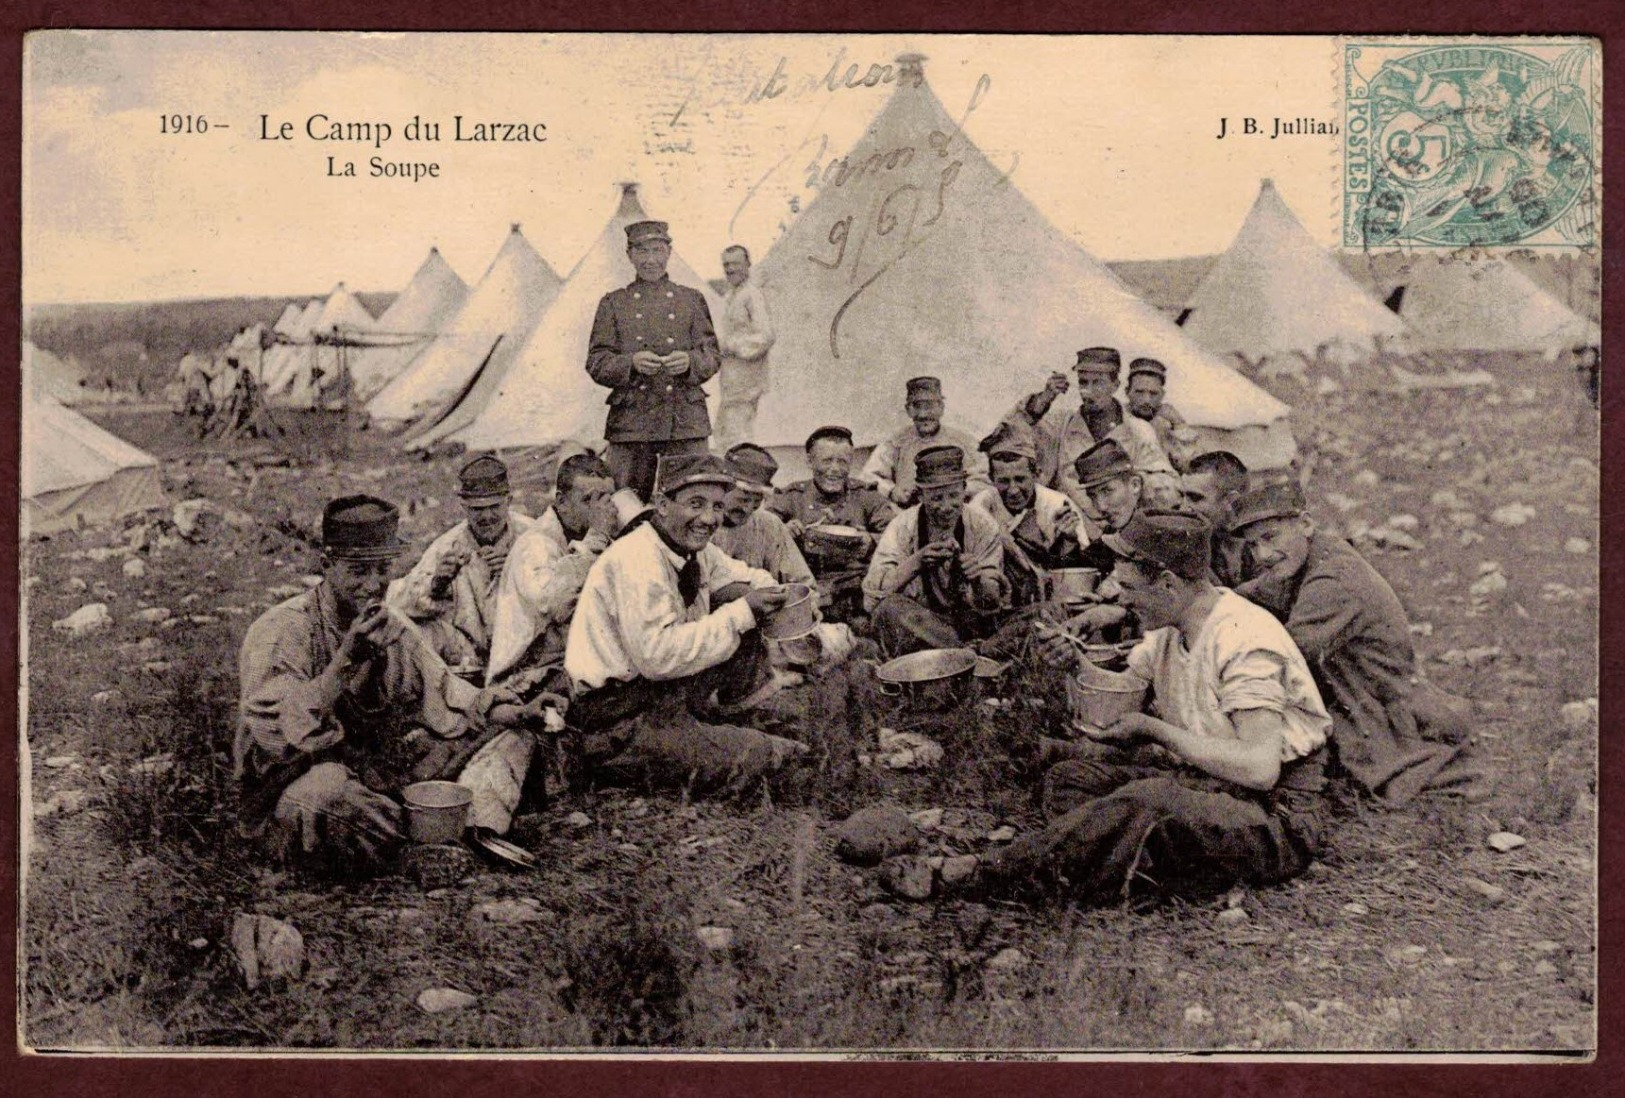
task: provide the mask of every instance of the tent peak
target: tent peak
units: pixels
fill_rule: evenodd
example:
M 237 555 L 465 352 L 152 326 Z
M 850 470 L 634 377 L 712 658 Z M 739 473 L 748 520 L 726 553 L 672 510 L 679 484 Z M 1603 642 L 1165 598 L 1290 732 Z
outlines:
M 1261 190 L 1275 190 L 1275 185 L 1272 177 L 1265 177 L 1261 179 Z
M 902 53 L 896 56 L 895 60 L 899 67 L 898 78 L 899 85 L 906 78 L 911 80 L 916 87 L 924 80 L 924 62 L 929 59 L 922 53 L 911 51 Z
M 644 217 L 644 211 L 638 195 L 639 183 L 635 181 L 623 181 L 616 184 L 622 190 L 619 205 L 615 217 Z
M 514 234 L 519 234 L 521 231 L 521 223 L 517 222 L 511 223 L 511 228 L 510 232 Z

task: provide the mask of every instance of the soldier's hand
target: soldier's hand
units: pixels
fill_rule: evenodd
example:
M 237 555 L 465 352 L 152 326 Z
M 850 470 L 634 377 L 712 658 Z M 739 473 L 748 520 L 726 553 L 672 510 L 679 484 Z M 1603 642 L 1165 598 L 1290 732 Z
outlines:
M 1070 381 L 1064 372 L 1057 371 L 1050 374 L 1043 390 L 1051 401 L 1068 392 L 1070 385 Z
M 676 351 L 664 357 L 664 363 L 667 373 L 673 376 L 678 376 L 687 372 L 691 364 L 691 357 L 688 351 Z
M 806 530 L 806 526 L 798 517 L 787 522 L 785 526 L 787 531 L 795 541 L 800 542 Z
M 591 505 L 589 513 L 589 531 L 598 533 L 607 539 L 612 539 L 619 528 L 619 515 L 612 497 L 606 494 Z
M 788 588 L 781 586 L 751 589 L 744 595 L 744 599 L 758 620 L 784 606 L 789 596 Z
M 1075 670 L 1079 667 L 1080 657 L 1074 646 L 1051 626 L 1038 620 L 1034 623 L 1033 640 L 1033 651 L 1043 663 L 1053 668 L 1069 671 Z
M 901 507 L 908 507 L 913 504 L 916 494 L 914 490 L 905 490 L 899 486 L 894 486 L 889 493 L 888 496 L 893 503 Z
M 1068 621 L 1068 628 L 1075 634 L 1085 637 L 1096 634 L 1106 628 L 1120 623 L 1126 618 L 1127 612 L 1121 606 L 1105 603 L 1100 603 L 1087 608 Z
M 339 649 L 346 665 L 352 665 L 371 657 L 381 645 L 373 636 L 390 620 L 387 608 L 381 604 L 375 604 L 362 611 L 351 624 L 342 638 Z
M 951 560 L 958 554 L 958 545 L 949 539 L 940 539 L 927 544 L 918 551 L 922 561 L 934 564 Z
M 634 370 L 643 375 L 652 375 L 660 373 L 665 367 L 662 358 L 653 352 L 645 351 L 637 351 L 632 356 L 632 363 Z

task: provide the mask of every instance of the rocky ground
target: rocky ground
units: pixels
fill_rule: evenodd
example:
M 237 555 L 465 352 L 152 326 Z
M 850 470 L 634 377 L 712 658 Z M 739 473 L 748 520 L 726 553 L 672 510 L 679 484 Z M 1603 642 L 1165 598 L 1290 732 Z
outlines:
M 542 868 L 514 874 L 481 867 L 437 889 L 404 875 L 345 885 L 265 869 L 234 842 L 228 796 L 236 647 L 255 614 L 306 584 L 316 565 L 308 541 L 325 497 L 365 489 L 403 503 L 407 536 L 420 546 L 454 519 L 453 460 L 403 457 L 384 439 L 358 434 L 340 456 L 307 420 L 277 449 L 202 446 L 165 413 L 108 413 L 107 427 L 161 456 L 171 500 L 209 503 L 27 545 L 28 775 L 33 814 L 26 887 L 26 1040 L 35 1047 L 546 1048 L 653 1046 L 683 1049 L 1584 1050 L 1593 1044 L 1595 976 L 1595 805 L 1598 468 L 1595 419 L 1565 373 L 1505 366 L 1494 390 L 1403 395 L 1357 390 L 1290 394 L 1319 522 L 1352 537 L 1404 597 L 1427 674 L 1479 706 L 1479 739 L 1499 770 L 1496 793 L 1484 804 L 1429 800 L 1394 812 L 1343 790 L 1332 848 L 1301 881 L 1217 899 L 1084 910 L 905 898 L 835 852 L 842 818 L 863 805 L 892 803 L 919 851 L 951 861 L 1039 823 L 1030 784 L 1002 751 L 1050 712 L 1011 686 L 992 687 L 947 717 L 885 711 L 878 722 L 935 738 L 944 760 L 923 771 L 868 765 L 837 791 L 826 784 L 787 802 L 718 803 L 616 791 L 558 797 L 518 830 Z M 516 463 L 521 502 L 540 509 L 547 498 L 545 455 Z M 816 736 L 841 721 L 822 712 L 808 721 Z

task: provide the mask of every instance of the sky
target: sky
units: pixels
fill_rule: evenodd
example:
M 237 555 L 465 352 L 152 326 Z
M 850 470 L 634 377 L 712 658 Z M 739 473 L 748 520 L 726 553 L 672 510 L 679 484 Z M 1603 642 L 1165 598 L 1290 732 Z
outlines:
M 638 180 L 648 212 L 671 223 L 677 249 L 702 275 L 720 276 L 720 249 L 738 240 L 760 257 L 813 193 L 807 177 L 847 151 L 893 91 L 883 67 L 905 51 L 926 54 L 926 80 L 967 133 L 1061 231 L 1103 260 L 1215 254 L 1228 246 L 1267 176 L 1318 241 L 1336 241 L 1340 140 L 1331 136 L 1217 141 L 1220 117 L 1336 120 L 1338 54 L 1331 38 L 768 35 L 542 35 L 271 32 L 47 31 L 30 34 L 24 49 L 24 301 L 30 304 L 324 293 L 341 280 L 354 291 L 399 291 L 433 244 L 469 283 L 479 279 L 513 222 L 563 276 L 614 213 L 620 180 Z M 546 125 L 544 143 L 452 141 L 455 115 L 468 134 L 479 120 Z M 305 129 L 314 114 L 342 124 L 387 123 L 393 133 L 382 144 L 314 140 Z M 369 177 L 372 156 L 387 162 L 438 163 L 439 176 L 416 181 Z M 414 117 L 441 125 L 441 141 L 407 141 L 403 127 Z M 356 178 L 328 176 L 328 158 L 356 164 Z M 186 133 L 187 117 L 202 115 L 209 131 Z M 293 140 L 264 140 L 290 122 Z M 160 132 L 179 115 L 183 133 Z

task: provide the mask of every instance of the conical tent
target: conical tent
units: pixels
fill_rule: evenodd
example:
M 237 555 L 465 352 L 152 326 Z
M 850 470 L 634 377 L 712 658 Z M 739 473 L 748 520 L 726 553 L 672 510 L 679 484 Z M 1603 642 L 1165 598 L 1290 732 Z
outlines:
M 363 401 L 369 399 L 403 371 L 408 365 L 451 320 L 467 300 L 469 288 L 434 246 L 405 288 L 378 319 L 369 346 L 354 350 L 350 360 L 350 369 L 356 396 Z
M 1577 314 L 1542 289 L 1505 260 L 1490 257 L 1434 259 L 1421 256 L 1412 262 L 1410 276 L 1399 281 L 1406 286 L 1399 311 L 1422 336 L 1427 346 L 1438 351 L 1554 355 L 1579 344 L 1600 344 L 1600 330 L 1596 323 Z
M 881 440 L 902 418 L 904 383 L 911 375 L 932 374 L 943 378 L 949 419 L 978 434 L 991 428 L 1020 395 L 1038 389 L 1051 371 L 1069 369 L 1084 346 L 1109 345 L 1125 357 L 1153 356 L 1168 367 L 1167 396 L 1197 431 L 1200 445 L 1227 448 L 1254 466 L 1279 466 L 1294 453 L 1284 405 L 1198 345 L 1054 227 L 960 131 L 926 83 L 917 55 L 904 55 L 895 91 L 856 147 L 826 170 L 818 195 L 755 268 L 779 336 L 769 356 L 769 380 L 751 436 L 790 458 L 811 429 L 828 422 L 848 425 L 861 446 Z
M 1373 358 L 1383 348 L 1406 352 L 1410 336 L 1405 322 L 1353 282 L 1331 254 L 1317 245 L 1267 178 L 1237 237 L 1191 295 L 1184 331 L 1201 346 L 1221 356 L 1238 355 L 1254 365 L 1275 357 L 1302 355 L 1313 361 L 1324 356 L 1341 365 Z
M 484 275 L 444 331 L 399 375 L 367 403 L 372 416 L 387 423 L 409 421 L 444 409 L 488 364 L 493 355 L 505 359 L 512 356 L 556 296 L 562 281 L 524 237 L 517 222 Z
M 420 442 L 443 438 L 461 441 L 474 450 L 546 444 L 567 440 L 594 442 L 602 439 L 608 391 L 591 380 L 585 368 L 592 325 L 601 296 L 632 281 L 636 275 L 626 254 L 625 226 L 647 217 L 634 184 L 623 184 L 619 206 L 591 247 L 570 272 L 561 291 L 503 377 L 490 387 L 476 387 L 442 424 L 452 426 Z M 667 267 L 673 282 L 702 291 L 715 321 L 723 305 L 711 287 L 674 250 Z
M 22 534 L 46 534 L 97 523 L 165 504 L 156 459 L 103 429 L 44 394 L 35 394 L 25 388 L 21 462 Z
M 47 395 L 65 404 L 73 404 L 85 397 L 84 372 L 72 363 L 25 340 L 22 350 L 22 362 L 23 376 L 31 393 Z
M 298 321 L 302 314 L 302 309 L 298 304 L 290 302 L 286 304 L 281 314 L 272 327 L 273 332 L 283 334 L 290 332 L 293 325 Z
M 310 336 L 322 310 L 322 299 L 311 299 L 282 332 L 285 342 L 276 344 L 262 359 L 260 381 L 266 394 L 286 389 L 304 361 L 308 359 Z
M 340 350 L 331 341 L 356 338 L 371 331 L 377 323 L 341 281 L 331 291 L 311 327 L 307 345 L 295 347 L 296 369 L 276 388 L 269 391 L 268 397 L 273 404 L 290 408 L 313 408 L 331 397 L 342 388 Z M 352 350 L 345 348 L 345 363 Z

